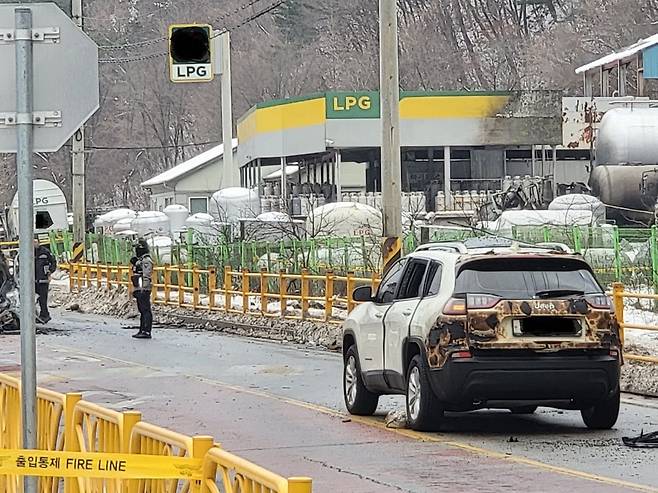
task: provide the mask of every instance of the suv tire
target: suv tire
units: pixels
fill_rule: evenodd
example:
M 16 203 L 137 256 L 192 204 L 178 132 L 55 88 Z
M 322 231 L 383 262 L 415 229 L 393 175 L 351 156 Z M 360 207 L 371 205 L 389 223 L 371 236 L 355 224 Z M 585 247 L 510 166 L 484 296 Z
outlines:
M 604 400 L 599 402 L 592 407 L 581 410 L 581 415 L 586 426 L 591 429 L 609 429 L 613 427 L 617 420 L 619 414 L 620 402 L 620 390 L 618 387 L 614 394 Z
M 349 414 L 367 416 L 374 414 L 377 408 L 379 399 L 379 395 L 371 392 L 366 388 L 362 377 L 358 355 L 355 345 L 352 345 L 347 351 L 344 358 L 343 387 L 343 392 L 345 404 Z
M 406 400 L 407 420 L 409 425 L 413 430 L 420 431 L 435 431 L 439 428 L 441 420 L 444 411 L 433 390 L 432 390 L 429 378 L 429 371 L 424 360 L 420 355 L 416 355 L 410 362 L 407 373 L 407 383 Z

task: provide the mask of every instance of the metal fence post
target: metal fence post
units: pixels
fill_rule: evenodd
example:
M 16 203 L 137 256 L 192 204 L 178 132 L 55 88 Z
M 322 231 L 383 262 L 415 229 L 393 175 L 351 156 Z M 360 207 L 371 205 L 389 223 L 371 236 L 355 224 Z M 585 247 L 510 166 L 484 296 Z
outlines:
M 247 314 L 249 307 L 249 295 L 250 287 L 249 283 L 248 270 L 243 267 L 241 271 L 241 280 L 242 302 L 242 310 L 243 314 Z
M 215 293 L 217 281 L 217 272 L 214 266 L 209 267 L 208 282 L 208 307 L 211 311 L 215 305 Z
M 301 272 L 301 308 L 302 306 L 301 316 L 304 321 L 308 316 L 309 305 L 310 287 L 310 283 L 308 279 L 309 271 L 305 267 Z
M 618 226 L 613 226 L 613 239 L 614 245 L 615 267 L 615 281 L 620 283 L 622 274 L 621 258 L 620 243 L 620 239 Z
M 296 477 L 294 478 L 288 478 L 288 493 L 312 493 L 312 479 L 303 477 Z
M 624 291 L 624 285 L 620 283 L 613 283 L 613 304 L 616 318 L 619 325 L 619 332 L 620 341 L 623 348 L 625 339 L 624 328 L 624 299 L 623 295 Z
M 231 268 L 228 264 L 224 268 L 224 277 L 223 281 L 224 295 L 224 299 L 225 303 L 224 308 L 225 312 L 228 312 L 232 307 L 232 296 L 230 292 L 232 287 L 232 281 Z
M 265 273 L 268 271 L 264 268 L 261 268 L 260 273 L 260 297 L 261 313 L 266 315 L 268 306 L 267 287 L 267 279 Z
M 285 277 L 285 270 L 281 269 L 279 272 L 279 292 L 280 304 L 281 318 L 285 317 L 285 314 L 287 310 L 287 301 L 286 299 L 287 289 Z
M 355 273 L 351 271 L 347 273 L 346 289 L 347 289 L 346 297 L 347 299 L 347 309 L 349 314 L 355 307 L 355 303 L 353 297 L 354 286 L 355 284 L 353 278 Z
M 193 459 L 204 459 L 209 450 L 214 447 L 214 439 L 210 436 L 196 436 L 192 438 L 192 450 L 190 454 Z M 202 486 L 202 481 L 196 480 L 198 481 L 190 481 L 190 493 L 200 493 Z
M 325 321 L 329 321 L 333 314 L 333 308 L 334 286 L 334 274 L 332 270 L 328 270 L 326 274 L 325 283 Z
M 82 394 L 78 393 L 66 393 L 64 401 L 64 442 L 63 449 L 64 451 L 73 452 L 79 451 L 79 446 L 77 442 L 76 427 L 74 419 L 74 414 L 76 405 L 82 398 Z M 77 478 L 64 478 L 64 489 L 65 493 L 76 493 L 79 491 Z
M 165 305 L 169 305 L 170 301 L 171 289 L 171 271 L 169 265 L 165 265 L 164 268 L 163 280 L 164 286 Z

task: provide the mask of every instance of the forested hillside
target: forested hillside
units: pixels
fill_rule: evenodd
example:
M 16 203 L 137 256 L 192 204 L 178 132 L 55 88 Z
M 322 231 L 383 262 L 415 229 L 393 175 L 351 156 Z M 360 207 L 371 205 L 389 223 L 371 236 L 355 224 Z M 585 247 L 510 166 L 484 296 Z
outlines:
M 101 47 L 101 108 L 88 126 L 88 205 L 145 205 L 140 182 L 221 140 L 218 82 L 202 85 L 173 85 L 167 80 L 165 32 L 171 22 L 210 22 L 218 29 L 231 29 L 233 38 L 234 113 L 236 119 L 252 105 L 260 101 L 331 89 L 376 89 L 378 85 L 378 0 L 189 0 L 85 0 L 85 29 Z M 577 96 L 582 82 L 573 71 L 580 64 L 658 31 L 658 0 L 400 0 L 400 71 L 403 90 L 499 90 L 529 88 L 558 88 Z M 36 175 L 56 181 L 68 191 L 70 181 L 68 148 L 58 154 L 35 158 Z M 0 158 L 0 200 L 5 204 L 14 193 L 15 167 L 12 157 Z

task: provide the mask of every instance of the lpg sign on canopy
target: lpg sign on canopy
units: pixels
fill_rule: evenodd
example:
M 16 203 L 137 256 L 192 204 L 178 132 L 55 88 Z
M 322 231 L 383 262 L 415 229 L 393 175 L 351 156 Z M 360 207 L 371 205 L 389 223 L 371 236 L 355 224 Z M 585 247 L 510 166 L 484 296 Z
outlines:
M 378 92 L 358 92 L 354 93 L 344 92 L 338 93 L 328 93 L 326 97 L 327 115 L 327 119 L 354 119 L 379 118 L 380 114 L 380 101 Z

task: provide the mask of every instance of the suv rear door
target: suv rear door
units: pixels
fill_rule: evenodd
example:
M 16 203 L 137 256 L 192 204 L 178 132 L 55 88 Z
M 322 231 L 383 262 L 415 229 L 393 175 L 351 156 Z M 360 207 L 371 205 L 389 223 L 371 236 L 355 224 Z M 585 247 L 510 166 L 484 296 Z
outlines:
M 547 256 L 525 255 L 526 256 L 481 258 L 468 262 L 460 267 L 455 286 L 455 296 L 465 297 L 468 313 L 468 332 L 470 345 L 481 348 L 552 350 L 599 347 L 604 331 L 610 336 L 611 316 L 607 298 L 596 281 L 588 265 L 580 259 Z
M 396 295 L 394 303 L 386 313 L 384 320 L 384 348 L 383 369 L 392 371 L 402 376 L 404 372 L 402 356 L 402 345 L 404 340 L 408 335 L 410 324 L 423 295 L 426 273 L 429 262 L 425 259 L 411 258 L 408 262 L 400 283 L 399 289 Z M 404 388 L 404 380 L 402 380 L 402 387 L 398 385 L 392 385 L 396 388 Z M 393 384 L 397 382 L 389 382 Z
M 374 297 L 373 302 L 366 303 L 363 311 L 358 315 L 358 348 L 362 372 L 376 371 L 381 372 L 383 368 L 384 316 L 391 306 L 397 294 L 407 260 L 405 257 L 393 265 L 385 274 Z

